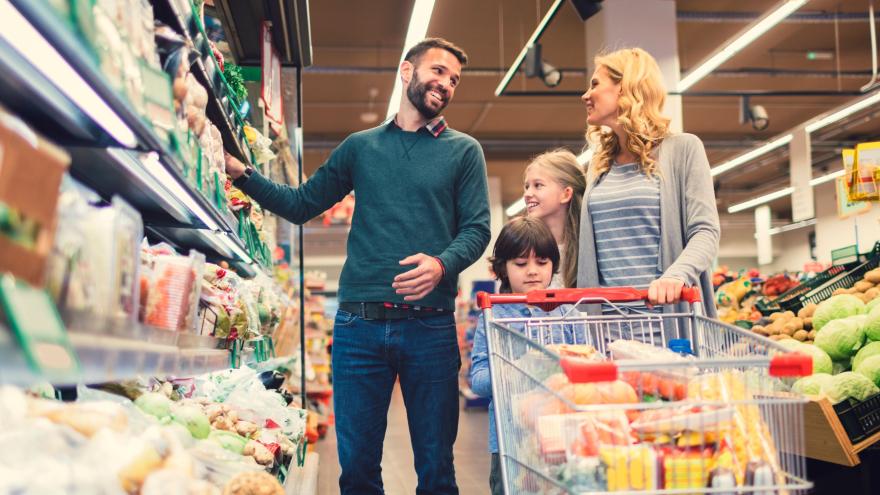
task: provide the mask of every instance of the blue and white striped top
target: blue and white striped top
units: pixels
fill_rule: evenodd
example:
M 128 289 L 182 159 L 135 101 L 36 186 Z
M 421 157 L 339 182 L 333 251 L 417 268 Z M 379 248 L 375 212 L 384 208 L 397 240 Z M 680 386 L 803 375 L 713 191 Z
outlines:
M 600 285 L 604 287 L 630 286 L 645 290 L 652 281 L 660 277 L 663 273 L 659 268 L 659 247 L 661 235 L 659 178 L 650 178 L 643 173 L 637 163 L 613 165 L 592 190 L 588 199 L 588 209 L 594 229 Z

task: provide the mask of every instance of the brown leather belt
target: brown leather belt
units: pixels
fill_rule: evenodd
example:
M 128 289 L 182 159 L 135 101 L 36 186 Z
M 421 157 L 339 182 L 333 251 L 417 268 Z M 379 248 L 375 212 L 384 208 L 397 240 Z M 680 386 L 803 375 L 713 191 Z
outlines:
M 342 302 L 338 304 L 340 310 L 356 315 L 364 319 L 373 320 L 392 320 L 430 317 L 434 316 L 451 315 L 453 311 L 441 310 L 419 310 L 411 308 L 404 308 L 386 307 L 384 303 L 370 302 L 361 303 L 355 302 Z

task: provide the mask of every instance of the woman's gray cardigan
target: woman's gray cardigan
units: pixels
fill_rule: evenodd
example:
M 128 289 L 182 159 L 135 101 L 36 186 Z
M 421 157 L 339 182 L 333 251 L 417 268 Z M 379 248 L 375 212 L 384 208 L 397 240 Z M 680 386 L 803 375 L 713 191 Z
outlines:
M 687 285 L 700 286 L 705 314 L 713 318 L 717 317 L 710 271 L 717 255 L 720 235 L 720 226 L 709 163 L 702 142 L 693 134 L 677 134 L 665 138 L 658 150 L 660 185 L 661 235 L 658 267 L 665 277 L 679 278 Z M 580 225 L 577 287 L 599 287 L 599 277 L 592 221 L 588 207 L 590 193 L 596 182 L 593 172 L 588 170 Z M 590 305 L 588 312 L 595 314 L 601 311 L 598 305 Z M 674 311 L 686 311 L 686 306 L 679 304 Z M 673 307 L 667 307 L 665 311 L 672 311 Z

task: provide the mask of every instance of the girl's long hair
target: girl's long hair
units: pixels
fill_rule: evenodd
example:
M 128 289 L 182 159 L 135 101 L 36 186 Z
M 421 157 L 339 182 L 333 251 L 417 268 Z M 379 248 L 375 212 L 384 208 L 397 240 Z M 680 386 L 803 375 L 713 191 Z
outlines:
M 560 271 L 565 287 L 575 287 L 577 279 L 578 249 L 582 201 L 586 186 L 586 180 L 584 172 L 575 155 L 566 149 L 558 149 L 541 154 L 535 157 L 526 169 L 526 173 L 533 167 L 538 168 L 546 173 L 563 188 L 571 187 L 573 192 L 568 207 L 562 242 L 564 246 L 563 261 Z

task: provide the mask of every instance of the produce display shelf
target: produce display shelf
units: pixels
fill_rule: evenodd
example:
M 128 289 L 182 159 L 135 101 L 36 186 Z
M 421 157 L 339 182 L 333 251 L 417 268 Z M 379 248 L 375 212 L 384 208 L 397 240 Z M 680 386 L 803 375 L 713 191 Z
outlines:
M 5 74 L 0 86 L 4 101 L 38 131 L 51 136 L 71 153 L 73 175 L 107 199 L 116 193 L 141 212 L 146 223 L 179 228 L 200 228 L 231 233 L 232 238 L 237 238 L 237 222 L 230 213 L 221 211 L 183 179 L 181 158 L 171 150 L 147 121 L 136 112 L 128 101 L 110 85 L 99 69 L 89 48 L 51 8 L 47 3 L 17 0 L 6 6 L 20 14 L 51 48 L 55 50 L 108 108 L 134 136 L 134 143 L 124 143 L 111 139 L 89 115 L 95 108 L 86 108 L 67 96 L 60 86 L 60 81 L 50 79 L 33 62 L 35 58 L 25 56 L 4 40 L 0 40 L 0 68 Z M 140 155 L 153 151 L 158 157 L 157 162 L 144 163 Z M 236 253 L 231 259 L 249 264 L 251 260 Z M 245 246 L 241 239 L 236 239 L 236 246 Z M 176 244 L 181 248 L 196 247 L 184 244 Z
M 218 74 L 219 68 L 212 54 L 207 41 L 196 25 L 197 21 L 191 11 L 185 16 L 175 0 L 154 0 L 154 11 L 159 18 L 172 23 L 172 28 L 179 34 L 185 37 L 193 48 L 199 55 L 193 62 L 190 68 L 197 81 L 208 91 L 207 117 L 217 126 L 221 133 L 225 150 L 244 163 L 250 163 L 246 149 L 242 144 L 238 126 L 234 125 L 238 112 L 233 98 L 223 94 L 227 91 Z M 211 68 L 211 72 L 206 65 L 206 60 Z M 213 77 L 209 72 L 214 73 Z
M 880 431 L 854 443 L 850 438 L 834 407 L 827 398 L 810 397 L 810 401 L 806 405 L 804 410 L 805 446 L 806 457 L 845 466 L 852 467 L 860 464 L 860 453 L 880 442 Z
M 803 294 L 779 303 L 783 311 L 796 311 L 810 303 L 819 303 L 829 298 L 835 290 L 843 288 L 850 288 L 869 271 L 880 266 L 880 241 L 878 241 L 870 252 L 854 264 L 845 265 L 846 269 L 838 273 L 818 286 Z
M 312 452 L 307 452 L 304 461 L 303 466 L 296 466 L 296 458 L 291 461 L 288 473 L 284 483 L 284 492 L 288 495 L 317 495 L 317 481 L 319 470 L 319 454 Z

